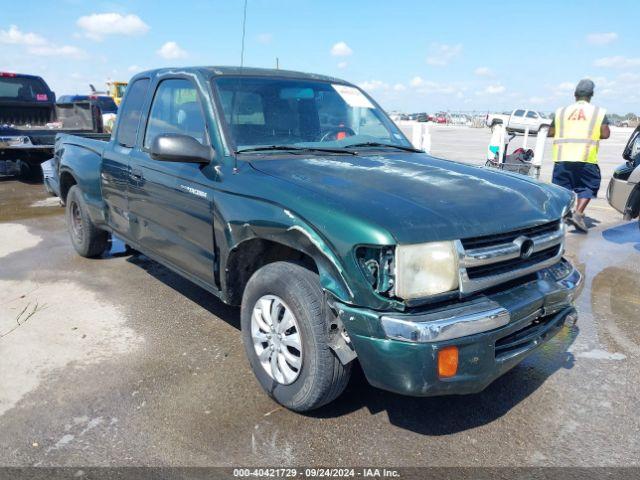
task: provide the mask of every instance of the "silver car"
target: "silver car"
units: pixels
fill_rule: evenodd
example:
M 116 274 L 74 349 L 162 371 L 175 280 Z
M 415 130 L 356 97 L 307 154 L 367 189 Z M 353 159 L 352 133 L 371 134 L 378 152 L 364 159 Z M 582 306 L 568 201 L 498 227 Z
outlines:
M 639 216 L 640 212 L 640 125 L 632 134 L 623 152 L 623 158 L 627 161 L 616 169 L 610 182 L 607 191 L 607 200 L 612 207 L 623 214 L 625 220 L 630 220 Z

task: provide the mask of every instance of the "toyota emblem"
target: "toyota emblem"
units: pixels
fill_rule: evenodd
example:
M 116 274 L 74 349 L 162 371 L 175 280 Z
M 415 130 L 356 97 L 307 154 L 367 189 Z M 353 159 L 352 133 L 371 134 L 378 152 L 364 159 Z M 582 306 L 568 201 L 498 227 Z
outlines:
M 534 243 L 532 239 L 525 236 L 521 236 L 517 238 L 512 242 L 519 248 L 520 258 L 525 260 L 530 258 L 534 251 Z

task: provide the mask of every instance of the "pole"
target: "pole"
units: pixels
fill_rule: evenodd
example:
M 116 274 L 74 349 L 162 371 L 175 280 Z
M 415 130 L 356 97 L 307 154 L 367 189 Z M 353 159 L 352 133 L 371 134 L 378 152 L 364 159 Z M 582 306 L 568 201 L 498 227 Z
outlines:
M 244 61 L 245 38 L 246 30 L 246 26 L 247 4 L 247 0 L 245 0 L 244 3 L 243 19 L 242 28 L 242 32 L 241 53 L 240 65 L 242 68 Z
M 549 127 L 545 125 L 540 127 L 537 134 L 536 142 L 534 150 L 534 156 L 532 160 L 532 163 L 535 169 L 536 178 L 539 179 L 543 161 L 544 150 L 549 128 Z

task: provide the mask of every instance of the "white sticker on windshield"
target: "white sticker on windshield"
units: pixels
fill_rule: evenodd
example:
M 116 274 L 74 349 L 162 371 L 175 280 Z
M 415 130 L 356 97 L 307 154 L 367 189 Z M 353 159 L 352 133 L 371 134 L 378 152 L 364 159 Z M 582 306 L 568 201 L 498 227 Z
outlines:
M 344 85 L 331 84 L 336 91 L 349 106 L 353 107 L 374 108 L 374 106 L 361 91 L 356 88 Z

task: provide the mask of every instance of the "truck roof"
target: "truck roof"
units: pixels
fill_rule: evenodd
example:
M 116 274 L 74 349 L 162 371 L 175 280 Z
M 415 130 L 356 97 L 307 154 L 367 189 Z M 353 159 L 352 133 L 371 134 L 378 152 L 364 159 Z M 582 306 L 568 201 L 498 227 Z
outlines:
M 307 79 L 331 82 L 351 85 L 351 83 L 344 80 L 333 77 L 322 75 L 289 70 L 248 67 L 228 66 L 194 66 L 190 67 L 178 67 L 154 69 L 146 71 L 136 74 L 134 78 L 142 76 L 156 76 L 171 72 L 176 73 L 193 73 L 198 72 L 206 75 L 215 76 L 236 76 L 240 75 L 245 76 L 250 76 Z
M 0 71 L 0 77 L 19 78 L 26 78 L 35 79 L 39 80 L 44 81 L 41 76 L 26 74 L 19 73 L 9 72 Z

